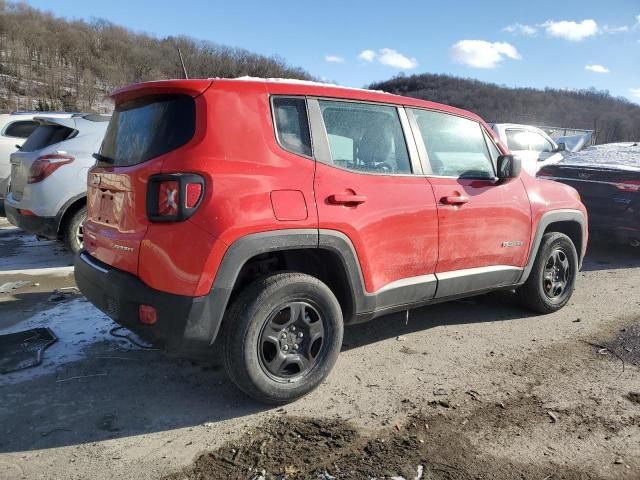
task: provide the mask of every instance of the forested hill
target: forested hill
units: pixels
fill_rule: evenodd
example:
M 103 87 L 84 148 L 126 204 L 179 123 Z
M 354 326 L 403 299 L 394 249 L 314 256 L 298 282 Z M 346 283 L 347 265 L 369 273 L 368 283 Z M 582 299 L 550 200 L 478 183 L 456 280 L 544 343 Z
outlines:
M 311 76 L 301 69 L 290 66 L 281 58 L 261 56 L 241 49 L 231 48 L 189 38 L 159 38 L 134 32 L 100 19 L 89 22 L 65 20 L 35 9 L 25 4 L 0 0 L 0 112 L 37 109 L 41 110 L 104 111 L 109 109 L 109 104 L 103 101 L 104 95 L 114 89 L 134 82 L 183 77 L 177 46 L 179 44 L 189 76 L 194 78 L 251 76 L 300 78 L 307 79 Z
M 621 98 L 613 97 L 606 92 L 591 90 L 561 90 L 551 89 L 539 90 L 527 88 L 511 88 L 483 82 L 444 75 L 424 74 L 409 76 L 400 76 L 384 82 L 372 84 L 370 88 L 447 104 L 475 112 L 489 122 L 506 122 L 596 130 L 597 143 L 640 140 L 640 106 Z

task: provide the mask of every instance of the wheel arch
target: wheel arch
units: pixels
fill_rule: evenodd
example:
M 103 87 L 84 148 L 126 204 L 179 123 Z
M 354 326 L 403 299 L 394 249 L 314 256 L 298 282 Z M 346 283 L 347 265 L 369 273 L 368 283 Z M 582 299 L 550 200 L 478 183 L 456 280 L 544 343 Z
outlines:
M 586 248 L 587 230 L 587 221 L 584 214 L 579 210 L 570 210 L 558 210 L 547 212 L 542 216 L 536 227 L 528 259 L 519 283 L 524 283 L 527 279 L 533 267 L 543 237 L 546 233 L 555 232 L 562 233 L 568 236 L 574 244 L 578 254 L 579 268 L 581 268 Z
M 242 237 L 232 244 L 225 254 L 218 270 L 209 295 L 216 298 L 221 323 L 227 310 L 240 291 L 253 280 L 262 276 L 274 273 L 292 271 L 309 274 L 323 281 L 333 292 L 341 306 L 345 323 L 351 322 L 362 305 L 364 283 L 354 249 L 347 237 L 337 232 L 309 229 L 283 230 L 257 233 Z
M 71 217 L 75 213 L 81 208 L 87 204 L 87 196 L 86 192 L 77 195 L 68 200 L 63 206 L 60 210 L 57 216 L 57 221 L 56 232 L 59 238 L 62 234 L 65 226 L 68 221 Z

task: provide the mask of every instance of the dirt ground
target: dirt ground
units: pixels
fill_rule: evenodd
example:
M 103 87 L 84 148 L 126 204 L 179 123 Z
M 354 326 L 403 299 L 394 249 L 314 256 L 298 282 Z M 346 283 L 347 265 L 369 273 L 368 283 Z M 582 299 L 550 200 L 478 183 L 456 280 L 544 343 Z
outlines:
M 69 257 L 53 242 L 41 242 L 6 225 L 0 227 L 0 285 L 18 280 L 31 282 L 0 296 L 0 334 L 47 324 L 60 339 L 46 351 L 42 365 L 0 377 L 0 479 L 44 478 L 211 479 L 443 479 L 640 479 L 640 251 L 608 245 L 592 245 L 571 304 L 555 315 L 537 316 L 517 306 L 510 294 L 496 294 L 426 308 L 390 316 L 346 329 L 343 351 L 332 374 L 320 388 L 299 401 L 282 408 L 269 408 L 247 399 L 232 386 L 216 358 L 198 364 L 168 357 L 159 351 L 142 348 L 110 333 L 115 324 L 76 294 L 50 297 L 55 289 L 73 286 Z

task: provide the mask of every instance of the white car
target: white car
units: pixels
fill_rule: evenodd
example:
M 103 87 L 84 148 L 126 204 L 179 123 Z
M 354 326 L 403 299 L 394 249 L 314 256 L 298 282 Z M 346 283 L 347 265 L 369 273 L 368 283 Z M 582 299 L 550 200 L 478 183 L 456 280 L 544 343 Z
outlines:
M 540 168 L 546 165 L 556 163 L 563 159 L 562 151 L 565 151 L 565 146 L 562 142 L 558 144 L 553 140 L 542 130 L 536 127 L 527 125 L 506 123 L 499 124 L 495 123 L 490 125 L 499 138 L 506 144 L 512 154 L 520 158 L 522 163 L 522 168 L 532 175 L 535 176 Z
M 9 191 L 5 201 L 6 216 L 13 225 L 42 237 L 63 240 L 68 249 L 76 254 L 82 247 L 82 225 L 86 216 L 87 174 L 95 162 L 93 153 L 98 151 L 104 136 L 110 116 L 94 114 L 76 114 L 67 118 L 35 117 L 39 125 L 19 150 L 11 155 L 11 177 Z
M 0 114 L 0 204 L 3 202 L 8 190 L 8 184 L 11 170 L 9 157 L 11 153 L 15 152 L 25 141 L 36 128 L 39 124 L 33 119 L 39 115 L 43 115 L 43 112 L 15 112 L 10 114 Z M 72 116 L 72 113 L 47 112 L 45 115 L 56 118 L 68 118 Z

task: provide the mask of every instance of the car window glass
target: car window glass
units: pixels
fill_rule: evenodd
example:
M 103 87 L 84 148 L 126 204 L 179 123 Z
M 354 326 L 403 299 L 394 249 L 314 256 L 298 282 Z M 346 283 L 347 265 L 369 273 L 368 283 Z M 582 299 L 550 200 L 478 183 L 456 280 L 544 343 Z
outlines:
M 311 142 L 308 123 L 306 107 L 306 102 L 304 98 L 295 98 L 282 97 L 273 99 L 274 116 L 278 141 L 284 149 L 307 156 L 311 156 Z
M 8 125 L 5 130 L 4 135 L 6 136 L 20 138 L 25 138 L 29 137 L 34 130 L 38 127 L 38 123 L 31 121 L 17 121 Z
M 507 143 L 509 150 L 514 151 L 529 151 L 529 141 L 528 134 L 525 130 L 507 129 L 506 134 Z
M 172 151 L 188 143 L 195 134 L 196 122 L 196 108 L 194 98 L 188 95 L 171 94 L 145 96 L 128 101 L 117 106 L 111 118 L 100 150 L 100 154 L 112 160 L 104 165 L 114 166 L 133 166 Z
M 501 155 L 502 155 L 501 151 L 497 148 L 490 135 L 485 132 L 485 136 L 486 142 L 488 146 L 492 161 L 493 161 L 495 165 L 497 162 L 497 158 Z
M 391 106 L 348 102 L 319 100 L 319 103 L 327 133 L 332 163 L 337 166 L 360 172 L 387 174 L 410 174 L 411 170 L 408 152 L 397 109 Z
M 553 149 L 553 145 L 546 139 L 541 135 L 537 133 L 533 132 L 529 132 L 530 143 L 530 147 L 532 151 L 541 152 L 551 152 Z
M 26 152 L 30 152 L 42 149 L 68 139 L 76 132 L 72 129 L 64 126 L 50 124 L 52 125 L 42 125 L 38 126 L 21 147 L 19 151 Z
M 417 109 L 411 109 L 426 148 L 433 175 L 473 178 L 493 178 L 494 170 L 482 129 L 479 123 L 468 119 L 444 113 Z

